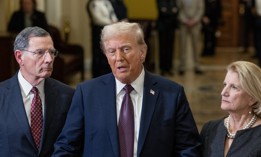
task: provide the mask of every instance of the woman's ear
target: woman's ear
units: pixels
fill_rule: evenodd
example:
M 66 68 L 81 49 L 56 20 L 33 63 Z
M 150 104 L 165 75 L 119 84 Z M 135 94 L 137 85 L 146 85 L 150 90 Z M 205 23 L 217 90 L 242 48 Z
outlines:
M 254 106 L 252 105 L 256 104 L 257 100 L 255 98 L 251 97 L 249 99 L 249 106 Z

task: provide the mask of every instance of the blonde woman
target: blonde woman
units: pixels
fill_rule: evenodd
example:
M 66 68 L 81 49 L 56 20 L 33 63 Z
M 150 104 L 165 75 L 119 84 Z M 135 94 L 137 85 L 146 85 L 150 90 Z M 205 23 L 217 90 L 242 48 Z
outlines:
M 230 64 L 227 68 L 227 72 L 224 81 L 224 85 L 223 89 L 221 93 L 221 109 L 227 112 L 228 116 L 219 120 L 209 122 L 203 126 L 201 133 L 203 140 L 204 147 L 203 148 L 203 157 L 224 157 L 222 156 L 231 157 L 257 157 L 261 156 L 261 109 L 261 87 L 260 89 L 261 81 L 261 69 L 256 65 L 250 62 L 244 61 L 237 61 Z

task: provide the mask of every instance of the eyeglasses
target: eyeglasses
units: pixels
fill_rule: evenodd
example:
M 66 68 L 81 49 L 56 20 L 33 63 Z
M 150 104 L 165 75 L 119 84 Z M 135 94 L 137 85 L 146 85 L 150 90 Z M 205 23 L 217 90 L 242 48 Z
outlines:
M 53 57 L 57 57 L 59 52 L 55 49 L 39 49 L 35 51 L 23 50 L 22 51 L 33 53 L 36 57 L 41 58 L 45 56 L 47 51 L 51 56 L 51 57 L 55 58 Z

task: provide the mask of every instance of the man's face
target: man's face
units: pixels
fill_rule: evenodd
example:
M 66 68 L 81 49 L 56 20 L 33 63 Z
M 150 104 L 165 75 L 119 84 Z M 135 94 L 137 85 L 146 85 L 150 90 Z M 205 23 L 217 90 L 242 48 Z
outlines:
M 28 13 L 32 13 L 34 7 L 33 4 L 32 0 L 23 0 L 22 5 L 23 10 L 24 12 L 30 14 Z
M 15 53 L 16 59 L 20 66 L 20 69 L 23 76 L 26 79 L 30 82 L 29 80 L 33 81 L 36 80 L 43 80 L 43 79 L 51 76 L 53 69 L 53 64 L 55 57 L 51 55 L 48 51 L 54 50 L 53 43 L 53 42 L 50 36 L 45 36 L 47 37 L 31 37 L 29 41 L 29 45 L 27 49 L 25 50 L 17 50 Z M 32 52 L 42 51 L 41 50 L 45 51 L 44 55 L 40 56 Z
M 105 54 L 107 58 L 109 64 L 114 75 L 117 79 L 123 83 L 130 83 L 134 81 L 140 74 L 142 69 L 142 65 L 145 59 L 147 49 L 146 46 L 142 45 L 138 45 L 137 40 L 134 35 L 128 34 L 122 34 L 117 36 L 113 37 L 105 42 L 104 44 Z

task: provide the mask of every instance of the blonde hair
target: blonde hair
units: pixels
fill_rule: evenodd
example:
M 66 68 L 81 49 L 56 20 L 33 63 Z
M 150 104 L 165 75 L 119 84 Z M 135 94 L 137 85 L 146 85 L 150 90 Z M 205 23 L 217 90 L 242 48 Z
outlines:
M 133 22 L 133 23 L 122 21 L 121 22 L 117 22 L 109 25 L 106 25 L 103 29 L 101 33 L 101 40 L 100 45 L 101 43 L 101 47 L 104 51 L 104 43 L 108 40 L 114 37 L 124 34 L 134 35 L 138 44 L 141 45 L 147 46 L 144 39 L 144 34 L 142 29 L 138 23 Z
M 231 70 L 237 73 L 238 73 L 239 81 L 242 88 L 244 90 L 253 98 L 257 101 L 256 102 L 252 107 L 252 112 L 259 117 L 261 117 L 261 74 L 261 69 L 256 64 L 246 61 L 235 61 L 228 65 L 227 70 Z

